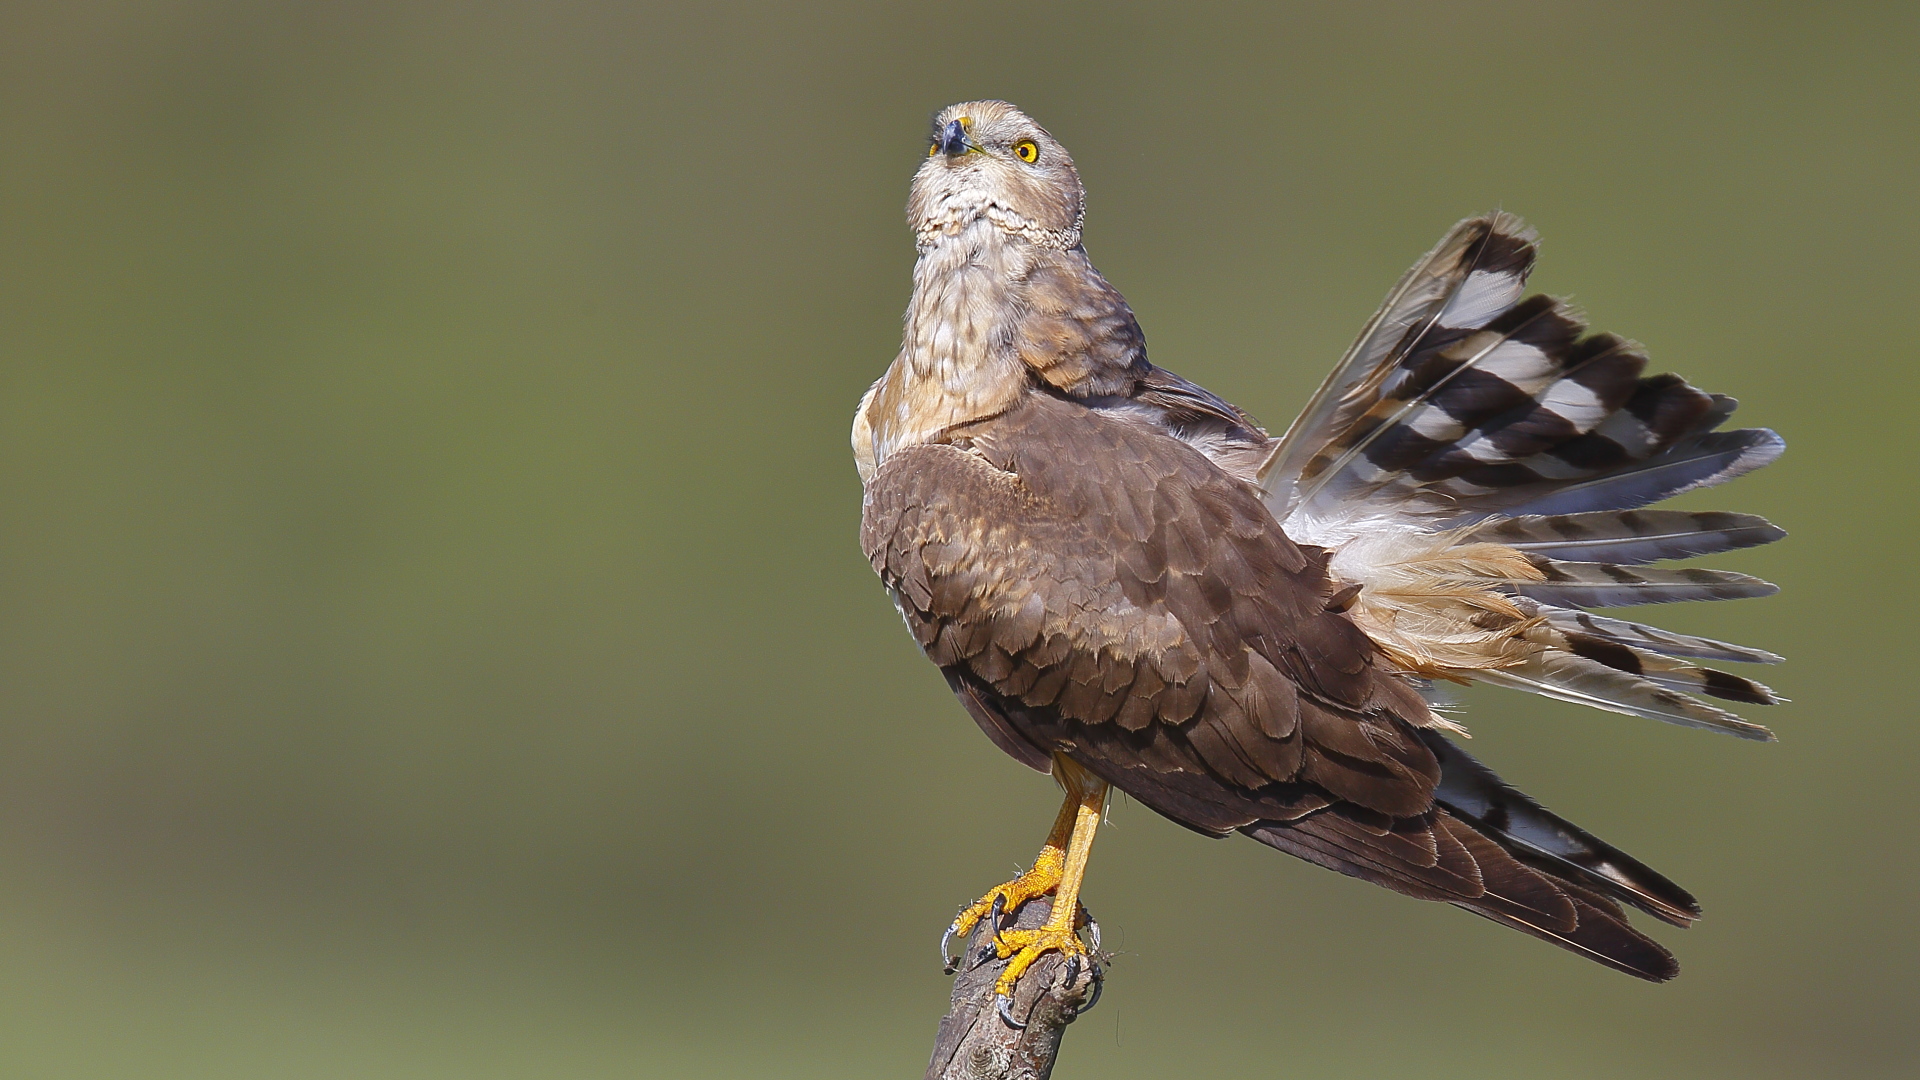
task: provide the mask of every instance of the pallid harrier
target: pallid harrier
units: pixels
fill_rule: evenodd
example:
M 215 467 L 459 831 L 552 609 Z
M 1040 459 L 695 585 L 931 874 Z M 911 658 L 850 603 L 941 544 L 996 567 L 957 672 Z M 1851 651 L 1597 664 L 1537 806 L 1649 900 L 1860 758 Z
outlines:
M 1150 362 L 1132 310 L 1082 248 L 1083 187 L 1065 149 L 1011 104 L 979 100 L 940 111 L 907 205 L 919 252 L 900 354 L 858 405 L 852 439 L 865 490 L 861 542 L 911 632 L 975 721 L 1003 751 L 1060 781 L 1068 797 L 1033 868 L 963 910 L 950 935 L 1051 892 L 1055 904 L 1042 929 L 999 933 L 1001 1013 L 1018 976 L 1045 951 L 1085 956 L 1077 895 L 1109 784 L 1186 827 L 1217 838 L 1236 831 L 1308 861 L 1418 897 L 1448 902 L 1632 975 L 1662 981 L 1678 973 L 1672 954 L 1628 924 L 1621 903 L 1683 928 L 1701 911 L 1673 882 L 1516 792 L 1445 736 L 1458 727 L 1428 704 L 1431 682 L 1489 683 L 1624 713 L 1766 741 L 1772 734 L 1692 695 L 1763 705 L 1779 700 L 1763 685 L 1692 661 L 1778 662 L 1765 651 L 1667 631 L 1582 609 L 1771 594 L 1775 586 L 1743 574 L 1645 564 L 1771 542 L 1784 533 L 1758 516 L 1638 509 L 1679 493 L 1723 482 L 1775 460 L 1784 443 L 1767 429 L 1719 430 L 1737 404 L 1669 374 L 1645 376 L 1641 347 L 1613 334 L 1591 334 L 1565 302 L 1522 292 L 1536 253 L 1535 233 L 1504 212 L 1462 221 L 1404 276 L 1285 435 L 1274 440 L 1238 407 Z

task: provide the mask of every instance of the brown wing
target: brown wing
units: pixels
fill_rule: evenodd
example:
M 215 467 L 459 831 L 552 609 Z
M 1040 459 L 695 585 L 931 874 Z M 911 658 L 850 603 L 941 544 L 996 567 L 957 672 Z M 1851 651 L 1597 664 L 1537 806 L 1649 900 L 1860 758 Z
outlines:
M 1221 834 L 1257 818 L 1245 796 L 1276 782 L 1304 780 L 1369 808 L 1394 814 L 1424 813 L 1439 775 L 1436 763 L 1404 718 L 1425 717 L 1425 706 L 1403 681 L 1379 671 L 1374 646 L 1349 620 L 1323 611 L 1328 587 L 1323 567 L 1286 539 L 1251 492 L 1174 438 L 1079 405 L 1037 395 L 1014 413 L 971 431 L 972 452 L 945 445 L 918 447 L 889 458 L 869 487 L 866 549 L 901 601 L 909 626 L 935 663 L 976 684 L 996 702 L 1023 710 L 1015 726 L 1041 748 L 1100 743 L 1115 737 L 1109 768 L 1131 768 L 1173 754 L 1124 788 L 1144 785 L 1157 772 L 1177 770 L 1205 778 L 1211 810 L 1168 806 L 1166 812 L 1196 827 Z M 1223 802 L 1213 789 L 1234 789 Z
M 1511 851 L 1512 839 L 1435 801 L 1443 764 L 1420 730 L 1428 709 L 1405 680 L 1385 669 L 1376 646 L 1343 615 L 1326 611 L 1329 585 L 1321 558 L 1291 543 L 1251 489 L 1185 444 L 1123 414 L 1036 394 L 1008 414 L 970 429 L 963 444 L 911 447 L 885 461 L 867 487 L 862 546 L 894 595 L 910 630 L 996 744 L 1036 768 L 1061 751 L 1159 813 L 1210 836 L 1238 830 L 1303 858 L 1416 896 L 1449 901 L 1647 978 L 1671 977 L 1672 957 L 1626 925 L 1607 885 L 1532 866 Z

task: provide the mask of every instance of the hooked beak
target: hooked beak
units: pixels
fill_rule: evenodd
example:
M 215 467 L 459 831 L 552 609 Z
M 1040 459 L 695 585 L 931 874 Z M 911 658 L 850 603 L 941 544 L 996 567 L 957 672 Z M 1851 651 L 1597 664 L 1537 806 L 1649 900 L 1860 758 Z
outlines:
M 971 150 L 977 149 L 970 141 L 966 128 L 961 119 L 953 119 L 940 132 L 938 147 L 941 153 L 950 158 L 962 156 Z

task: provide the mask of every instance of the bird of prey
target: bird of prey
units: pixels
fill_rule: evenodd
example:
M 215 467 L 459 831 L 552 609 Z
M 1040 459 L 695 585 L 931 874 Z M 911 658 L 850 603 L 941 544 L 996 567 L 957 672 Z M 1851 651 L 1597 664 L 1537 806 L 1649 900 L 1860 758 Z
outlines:
M 1537 250 L 1536 234 L 1506 212 L 1463 220 L 1402 278 L 1284 436 L 1273 438 L 1237 406 L 1149 361 L 1136 316 L 1082 248 L 1083 186 L 1064 147 L 1009 103 L 975 100 L 938 112 L 907 206 L 919 250 L 900 354 L 858 405 L 852 439 L 864 490 L 861 544 L 912 634 L 984 733 L 1013 758 L 1056 777 L 1067 798 L 1033 867 L 961 911 L 950 935 L 1051 893 L 1054 906 L 1041 929 L 998 932 L 1000 1010 L 1022 972 L 1047 951 L 1088 955 L 1079 887 L 1110 786 L 1188 828 L 1216 838 L 1237 832 L 1303 859 L 1419 898 L 1444 901 L 1635 976 L 1660 982 L 1678 973 L 1672 954 L 1628 924 L 1622 904 L 1684 928 L 1701 910 L 1686 890 L 1508 785 L 1447 736 L 1464 732 L 1433 704 L 1436 684 L 1481 682 L 1675 724 L 1770 741 L 1770 732 L 1700 698 L 1772 705 L 1770 689 L 1705 662 L 1778 662 L 1759 649 L 1669 631 L 1586 609 L 1772 594 L 1774 585 L 1744 574 L 1647 564 L 1771 542 L 1784 532 L 1755 515 L 1640 509 L 1769 464 L 1784 447 L 1771 430 L 1722 430 L 1737 403 L 1668 374 L 1647 375 L 1640 345 L 1587 327 L 1563 300 L 1522 293 Z

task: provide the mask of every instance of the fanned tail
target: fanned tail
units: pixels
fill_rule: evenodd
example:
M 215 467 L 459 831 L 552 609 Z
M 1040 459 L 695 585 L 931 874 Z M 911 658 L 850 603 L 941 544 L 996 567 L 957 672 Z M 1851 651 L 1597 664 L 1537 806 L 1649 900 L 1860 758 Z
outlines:
M 1401 360 L 1391 387 L 1307 461 L 1293 484 L 1293 514 L 1325 518 L 1359 501 L 1450 526 L 1498 515 L 1557 514 L 1637 508 L 1692 489 L 1725 481 L 1773 460 L 1783 446 L 1775 434 L 1762 430 L 1716 432 L 1738 403 L 1696 389 L 1674 374 L 1641 376 L 1648 360 L 1637 344 L 1610 334 L 1582 337 L 1587 327 L 1573 308 L 1551 297 L 1534 295 L 1478 328 L 1435 329 Z
M 1295 484 L 1307 462 L 1404 377 L 1403 355 L 1434 332 L 1479 327 L 1512 306 L 1520 297 L 1537 255 L 1537 235 L 1515 216 L 1497 212 L 1460 222 L 1398 282 L 1351 347 L 1279 441 L 1262 473 L 1277 518 L 1285 519 L 1297 498 Z
M 1511 215 L 1495 214 L 1461 223 L 1401 282 L 1275 452 L 1263 477 L 1271 505 L 1295 540 L 1331 549 L 1334 576 L 1361 587 L 1350 608 L 1355 619 L 1411 675 L 1504 685 L 1565 701 L 1761 740 L 1772 733 L 1692 695 L 1761 705 L 1781 700 L 1757 682 L 1674 658 L 1777 663 L 1773 653 L 1587 613 L 1579 609 L 1770 595 L 1777 587 L 1751 575 L 1706 569 L 1649 567 L 1648 563 L 1747 548 L 1778 540 L 1784 531 L 1754 515 L 1640 509 L 1671 496 L 1724 482 L 1775 460 L 1785 444 L 1768 429 L 1718 430 L 1738 407 L 1734 398 L 1700 391 L 1675 374 L 1644 375 L 1648 359 L 1638 344 L 1611 334 L 1590 334 L 1577 311 L 1550 296 L 1519 297 L 1538 246 L 1533 233 Z

